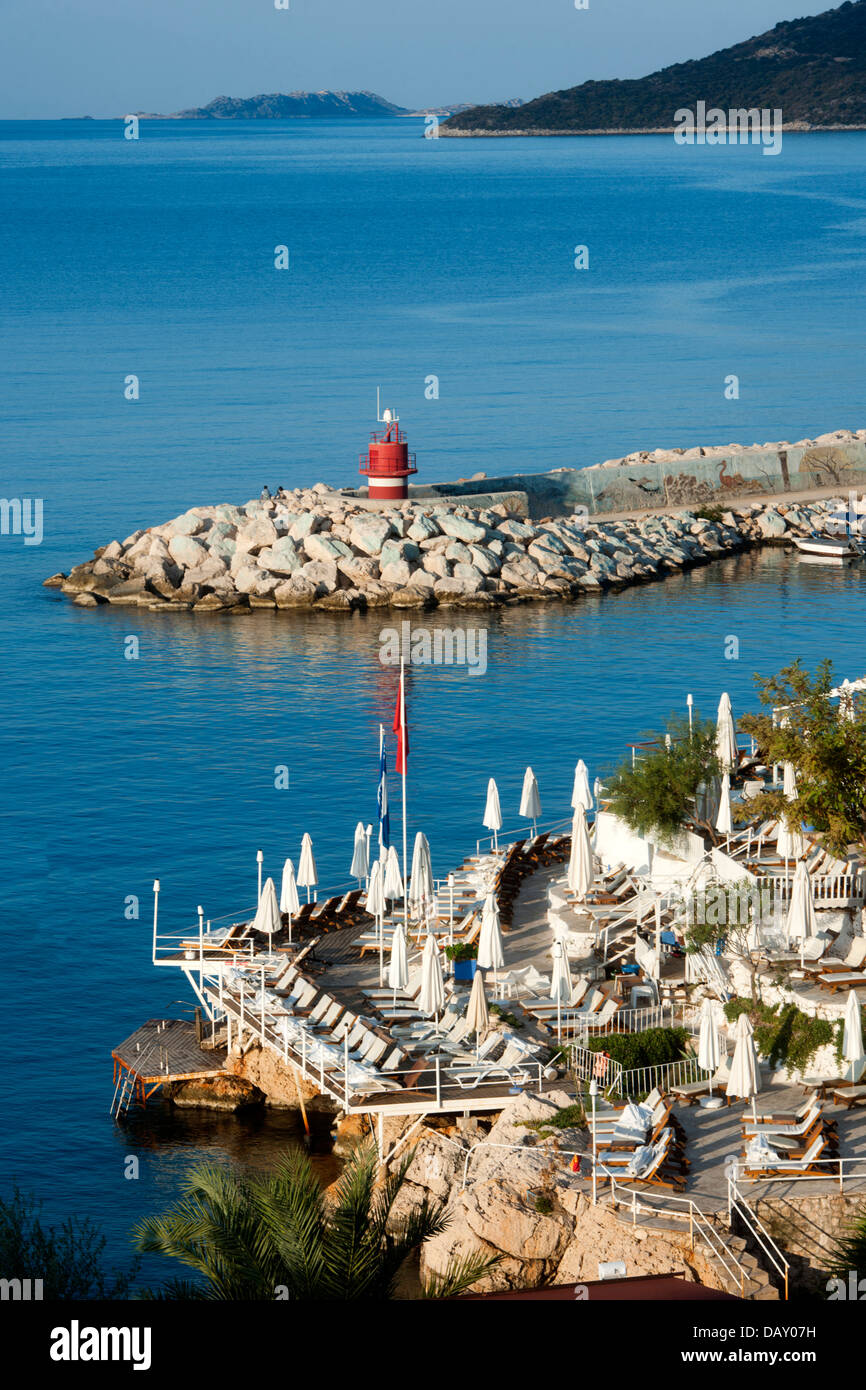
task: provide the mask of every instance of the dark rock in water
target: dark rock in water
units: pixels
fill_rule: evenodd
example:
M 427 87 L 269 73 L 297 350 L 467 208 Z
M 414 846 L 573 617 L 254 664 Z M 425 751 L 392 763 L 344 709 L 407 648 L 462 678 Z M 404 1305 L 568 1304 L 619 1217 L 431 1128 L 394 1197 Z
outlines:
M 184 1108 L 199 1108 L 233 1112 L 250 1105 L 262 1105 L 265 1100 L 264 1093 L 256 1086 L 242 1078 L 230 1075 L 219 1075 L 211 1079 L 206 1078 L 173 1084 L 170 1089 L 171 1103 Z

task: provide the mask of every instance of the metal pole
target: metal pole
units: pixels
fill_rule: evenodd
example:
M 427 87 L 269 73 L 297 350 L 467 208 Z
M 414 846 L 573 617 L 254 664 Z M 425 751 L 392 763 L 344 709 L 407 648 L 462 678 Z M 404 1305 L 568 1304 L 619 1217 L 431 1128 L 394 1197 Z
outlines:
M 265 1038 L 265 968 L 263 964 L 261 971 L 261 1038 L 262 1044 L 264 1046 Z
M 441 1064 L 440 1057 L 438 1054 L 435 1059 L 436 1094 L 436 1103 L 437 1109 L 441 1109 Z
M 689 736 L 691 742 L 693 729 L 693 697 L 690 692 L 686 697 L 686 701 L 688 709 L 689 729 Z
M 262 885 L 263 852 L 260 848 L 257 852 L 256 856 L 258 868 L 258 882 L 257 903 L 261 901 Z
M 454 940 L 454 875 L 452 871 L 448 876 L 449 894 L 450 898 L 449 919 L 449 944 L 453 946 Z
M 589 1090 L 592 1103 L 592 1203 L 595 1207 L 597 1200 L 597 1163 L 598 1159 L 597 1150 L 596 1105 L 596 1100 L 598 1092 L 598 1083 L 594 1076 L 590 1082 Z
M 156 878 L 153 883 L 154 903 L 153 928 L 153 957 L 154 965 L 156 962 L 157 936 L 158 902 L 158 898 L 160 890 L 160 881 Z
M 408 937 L 408 927 L 407 828 L 406 782 L 406 739 L 404 669 L 404 664 L 401 654 L 400 683 L 400 748 L 402 767 L 402 804 L 403 826 L 403 883 L 404 905 L 404 926 Z

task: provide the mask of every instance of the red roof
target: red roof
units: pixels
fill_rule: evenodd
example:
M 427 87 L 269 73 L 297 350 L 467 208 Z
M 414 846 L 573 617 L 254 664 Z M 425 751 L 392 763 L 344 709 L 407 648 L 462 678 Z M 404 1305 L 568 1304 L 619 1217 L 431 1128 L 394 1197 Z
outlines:
M 464 1295 L 464 1299 L 484 1300 L 611 1301 L 656 1301 L 715 1300 L 738 1301 L 734 1296 L 685 1279 L 681 1274 L 673 1272 L 659 1275 L 645 1275 L 575 1284 L 556 1285 L 533 1289 L 523 1289 Z M 578 1289 L 587 1291 L 585 1298 L 578 1297 Z

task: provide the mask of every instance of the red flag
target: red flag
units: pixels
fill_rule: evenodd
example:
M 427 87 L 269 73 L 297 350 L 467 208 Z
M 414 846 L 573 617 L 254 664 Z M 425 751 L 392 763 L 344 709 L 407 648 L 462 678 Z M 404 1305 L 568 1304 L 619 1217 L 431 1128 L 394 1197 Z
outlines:
M 401 677 L 397 703 L 395 710 L 393 725 L 393 731 L 398 737 L 398 744 L 395 762 L 395 771 L 399 774 L 405 774 L 409 751 L 408 729 L 406 720 L 405 697 L 403 681 L 403 670 L 401 666 Z

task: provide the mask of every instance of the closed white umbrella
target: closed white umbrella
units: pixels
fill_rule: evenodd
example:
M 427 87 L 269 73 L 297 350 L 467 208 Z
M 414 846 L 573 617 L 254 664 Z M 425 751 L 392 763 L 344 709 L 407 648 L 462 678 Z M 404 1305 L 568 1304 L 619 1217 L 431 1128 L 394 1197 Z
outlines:
M 255 916 L 252 923 L 252 928 L 269 936 L 280 930 L 281 925 L 278 902 L 274 883 L 272 878 L 268 877 L 265 881 Z
M 760 1077 L 751 1023 L 745 1013 L 741 1013 L 738 1019 L 736 1033 L 736 1044 L 725 1094 L 732 1098 L 752 1099 L 753 1117 L 757 1119 L 755 1098 L 761 1087 Z
M 593 798 L 590 790 L 587 767 L 583 759 L 579 759 L 576 766 L 571 805 L 574 810 L 581 805 L 586 811 L 593 808 Z
M 786 938 L 788 942 L 795 941 L 803 942 L 808 938 L 817 935 L 817 923 L 812 896 L 811 882 L 805 860 L 799 860 L 794 876 L 789 907 L 786 919 Z M 803 963 L 801 951 L 801 968 Z
M 383 922 L 385 907 L 385 899 L 382 867 L 378 859 L 373 865 L 369 880 L 366 898 L 366 910 L 376 921 L 379 939 L 379 982 L 381 987 L 383 978 L 384 964 L 384 937 Z
M 570 890 L 575 893 L 578 901 L 583 901 L 590 889 L 594 879 L 593 853 L 586 821 L 586 813 L 583 804 L 577 804 L 573 820 L 570 855 L 567 874 L 567 883 Z
M 389 846 L 385 862 L 384 883 L 384 891 L 385 897 L 393 900 L 402 899 L 403 895 L 403 886 L 398 858 L 394 846 Z
M 537 781 L 531 767 L 527 767 L 524 778 L 519 811 L 521 817 L 531 820 L 533 824 L 533 835 L 537 829 L 537 821 L 541 813 L 541 808 Z
M 483 820 L 483 826 L 493 832 L 494 846 L 494 851 L 498 852 L 498 832 L 502 827 L 502 819 L 499 795 L 497 785 L 494 779 L 490 778 L 488 783 L 487 796 Z
M 698 1055 L 698 1064 L 702 1070 L 707 1071 L 710 1075 L 709 1095 L 712 1095 L 712 1077 L 717 1070 L 721 1059 L 721 1051 L 712 1002 L 711 998 L 705 998 L 702 1007 L 700 1025 Z
M 850 1068 L 850 1080 L 855 1081 L 862 1070 L 864 1059 L 860 1004 L 855 991 L 849 989 L 844 1018 L 843 1055 Z
M 723 775 L 719 807 L 715 827 L 718 832 L 726 836 L 726 844 L 729 849 L 730 836 L 733 826 L 732 819 L 730 793 L 730 777 L 727 771 Z
M 444 985 L 440 955 L 435 938 L 428 934 L 422 954 L 421 985 L 418 1002 L 418 1006 L 421 1012 L 438 1016 L 444 1006 Z
M 281 882 L 281 888 L 279 906 L 281 912 L 288 915 L 289 940 L 291 943 L 292 918 L 301 909 L 293 863 L 291 859 L 287 858 L 284 863 Z
M 396 1005 L 396 991 L 405 989 L 408 983 L 408 964 L 406 939 L 402 922 L 398 922 L 393 934 L 390 954 L 387 983 L 394 993 L 394 1005 Z
M 434 893 L 434 888 L 429 844 L 424 834 L 419 831 L 416 835 L 413 853 L 408 899 L 410 907 L 420 919 L 429 909 Z
M 778 854 L 786 861 L 785 868 L 786 884 L 788 880 L 788 859 L 799 859 L 805 852 L 804 840 L 799 826 L 789 827 L 783 814 L 779 819 L 776 840 Z M 786 799 L 790 802 L 796 801 L 797 796 L 796 773 L 792 764 L 786 760 L 783 767 L 783 792 Z
M 495 972 L 504 967 L 505 962 L 498 903 L 494 894 L 488 893 L 484 902 L 477 957 L 477 964 L 480 969 L 492 969 L 494 973 L 494 983 L 496 984 Z
M 557 1035 L 561 1040 L 561 1012 L 563 1004 L 568 1005 L 572 999 L 573 987 L 565 946 L 560 936 L 554 940 L 552 949 L 553 967 L 550 992 L 550 998 L 557 1003 Z
M 367 835 L 363 823 L 358 822 L 355 830 L 352 863 L 350 869 L 350 876 L 358 881 L 359 887 L 367 877 L 369 872 Z
M 474 1031 L 476 1035 L 476 1052 L 482 1036 L 486 1033 L 489 1027 L 489 1014 L 484 986 L 484 979 L 480 970 L 476 970 L 469 998 L 466 1015 L 466 1020 L 470 1031 Z
M 722 694 L 718 707 L 716 733 L 716 752 L 722 771 L 732 771 L 736 768 L 738 756 L 735 728 L 730 699 L 727 693 Z
M 297 880 L 299 886 L 307 889 L 307 902 L 310 902 L 310 890 L 317 887 L 318 881 L 311 837 L 306 832 L 303 837 Z

